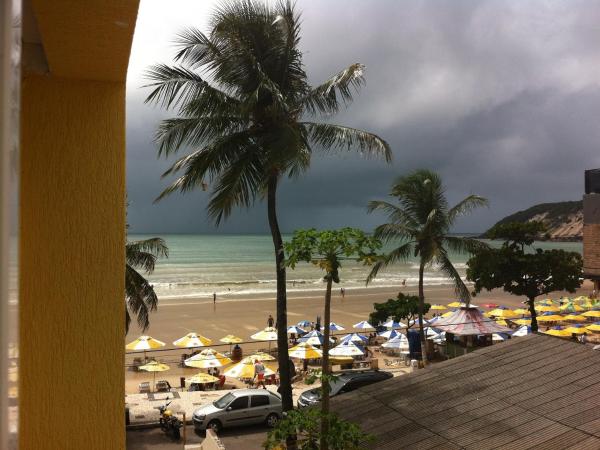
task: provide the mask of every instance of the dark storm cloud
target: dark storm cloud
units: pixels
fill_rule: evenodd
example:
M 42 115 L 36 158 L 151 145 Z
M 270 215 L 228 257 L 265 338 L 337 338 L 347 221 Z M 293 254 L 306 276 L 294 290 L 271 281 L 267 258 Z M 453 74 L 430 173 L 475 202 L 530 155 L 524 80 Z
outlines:
M 384 197 L 394 177 L 420 167 L 435 169 L 444 177 L 451 203 L 473 192 L 490 198 L 490 207 L 460 221 L 458 231 L 480 231 L 505 215 L 541 202 L 581 198 L 584 169 L 599 166 L 600 68 L 600 2 L 586 2 L 352 1 L 304 1 L 297 2 L 303 18 L 303 40 L 306 68 L 314 84 L 357 60 L 367 65 L 367 84 L 349 109 L 327 120 L 367 129 L 383 136 L 395 150 L 393 166 L 347 154 L 315 157 L 309 173 L 301 179 L 282 183 L 279 202 L 282 227 L 287 230 L 305 226 L 330 227 L 349 225 L 371 228 L 383 218 L 365 215 L 365 204 L 371 199 Z M 132 87 L 139 86 L 139 67 L 158 61 L 169 61 L 169 53 L 147 51 L 147 57 L 138 59 L 130 78 L 128 98 L 128 192 L 131 203 L 129 217 L 134 231 L 179 232 L 208 232 L 214 230 L 204 211 L 208 195 L 200 192 L 185 196 L 175 195 L 154 206 L 152 201 L 166 183 L 158 178 L 169 162 L 158 160 L 150 138 L 163 112 L 143 104 L 144 91 Z M 202 20 L 185 20 L 186 3 L 177 8 L 183 19 L 166 20 L 159 9 L 148 2 L 137 26 L 150 30 L 162 22 L 161 37 L 174 34 L 183 24 L 204 26 Z M 264 205 L 258 204 L 251 211 L 238 212 L 220 230 L 231 232 L 261 232 L 267 230 Z

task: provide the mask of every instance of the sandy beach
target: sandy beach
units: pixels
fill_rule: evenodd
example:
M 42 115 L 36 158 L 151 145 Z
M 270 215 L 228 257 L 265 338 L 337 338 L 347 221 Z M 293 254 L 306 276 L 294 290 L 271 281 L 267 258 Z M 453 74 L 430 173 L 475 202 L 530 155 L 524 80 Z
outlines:
M 192 375 L 199 370 L 190 368 L 181 368 L 177 366 L 183 353 L 189 353 L 189 350 L 174 347 L 171 342 L 192 331 L 197 332 L 213 340 L 212 347 L 219 351 L 226 351 L 230 348 L 219 341 L 224 335 L 233 334 L 249 342 L 240 345 L 246 355 L 255 350 L 268 348 L 268 343 L 251 341 L 250 335 L 267 326 L 268 314 L 275 316 L 275 294 L 240 295 L 220 295 L 214 305 L 212 297 L 207 297 L 161 300 L 157 311 L 151 315 L 151 326 L 145 333 L 168 344 L 160 351 L 148 352 L 148 355 L 170 365 L 172 370 L 157 374 L 157 379 L 165 379 L 175 386 L 179 386 L 179 377 Z M 331 314 L 333 321 L 345 327 L 348 332 L 352 332 L 352 325 L 362 320 L 367 320 L 375 302 L 382 302 L 395 296 L 399 290 L 405 293 L 416 294 L 416 287 L 408 286 L 395 289 L 381 288 L 347 289 L 343 299 L 338 288 L 334 291 Z M 288 293 L 288 321 L 290 325 L 304 319 L 314 321 L 317 315 L 323 316 L 323 294 L 314 291 Z M 472 299 L 474 304 L 492 302 L 511 307 L 520 307 L 524 298 L 509 295 L 500 290 L 484 292 Z M 143 356 L 137 353 L 128 352 L 126 358 L 126 392 L 135 393 L 139 382 L 152 380 L 152 375 L 144 372 L 134 372 L 127 369 L 132 363 L 134 356 Z M 451 286 L 426 287 L 426 302 L 446 304 L 455 300 L 454 292 Z M 551 297 L 556 298 L 561 296 L 588 295 L 592 287 L 586 284 L 575 294 L 555 292 Z M 142 333 L 133 323 L 125 341 L 130 342 Z

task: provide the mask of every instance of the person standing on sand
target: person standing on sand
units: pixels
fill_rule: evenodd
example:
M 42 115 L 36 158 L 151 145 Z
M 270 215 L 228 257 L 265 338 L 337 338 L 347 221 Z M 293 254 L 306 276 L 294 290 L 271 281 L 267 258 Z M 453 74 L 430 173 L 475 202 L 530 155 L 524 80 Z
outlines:
M 274 324 L 274 320 L 271 314 L 269 314 L 267 322 L 267 326 L 271 328 L 272 328 Z
M 402 286 L 406 286 L 406 279 L 403 279 L 402 282 Z
M 261 361 L 257 358 L 254 365 L 256 382 L 255 384 L 257 389 L 261 384 L 264 390 L 265 389 L 266 389 L 264 378 L 265 368 Z
M 345 288 L 341 287 L 343 288 L 340 288 L 340 293 L 343 300 L 345 297 Z
M 217 297 L 216 292 L 213 292 L 213 304 L 216 305 L 216 299 Z

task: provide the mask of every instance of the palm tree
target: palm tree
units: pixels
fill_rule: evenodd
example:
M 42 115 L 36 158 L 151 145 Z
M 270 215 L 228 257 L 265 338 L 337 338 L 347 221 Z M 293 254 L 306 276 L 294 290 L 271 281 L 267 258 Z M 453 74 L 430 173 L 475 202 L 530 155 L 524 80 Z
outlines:
M 374 265 L 368 278 L 367 283 L 377 276 L 380 270 L 399 261 L 405 260 L 412 256 L 419 258 L 419 327 L 423 361 L 426 365 L 425 338 L 423 326 L 424 293 L 423 278 L 425 268 L 435 265 L 452 280 L 457 296 L 468 304 L 470 300 L 470 293 L 448 256 L 448 250 L 459 253 L 471 253 L 488 246 L 475 239 L 450 235 L 450 230 L 458 217 L 478 207 L 487 205 L 487 199 L 476 195 L 470 195 L 449 209 L 441 179 L 435 172 L 427 170 L 417 170 L 400 178 L 392 186 L 391 195 L 398 199 L 398 205 L 384 201 L 371 201 L 368 206 L 369 212 L 382 211 L 387 214 L 390 222 L 376 227 L 374 235 L 385 242 L 399 242 L 399 246 L 392 250 Z
M 158 198 L 177 191 L 184 193 L 198 188 L 211 189 L 208 213 L 218 224 L 230 215 L 233 207 L 251 207 L 257 199 L 266 199 L 268 220 L 274 246 L 277 289 L 278 354 L 284 411 L 293 407 L 288 366 L 286 279 L 283 244 L 276 211 L 277 188 L 281 178 L 298 176 L 308 169 L 313 148 L 323 151 L 356 149 L 366 155 L 383 155 L 389 162 L 391 154 L 388 144 L 376 135 L 348 127 L 306 120 L 307 116 L 331 115 L 352 100 L 353 92 L 363 84 L 363 65 L 353 64 L 317 87 L 310 87 L 302 62 L 299 17 L 290 1 L 274 5 L 248 0 L 222 3 L 212 15 L 208 35 L 192 28 L 179 34 L 176 41 L 179 48 L 174 65 L 157 64 L 149 69 L 148 74 L 153 89 L 146 100 L 176 111 L 176 117 L 164 120 L 158 127 L 156 138 L 160 155 L 168 156 L 184 148 L 193 148 L 191 152 L 178 160 L 164 175 L 179 173 L 179 177 Z
M 126 306 L 125 310 L 126 326 L 127 332 L 131 321 L 131 315 L 136 316 L 138 325 L 144 331 L 149 327 L 149 313 L 157 309 L 158 299 L 153 287 L 144 276 L 139 273 L 136 269 L 140 269 L 147 274 L 153 273 L 156 261 L 158 257 L 168 257 L 168 248 L 162 238 L 152 238 L 144 240 L 128 242 L 126 244 L 126 266 L 125 274 Z

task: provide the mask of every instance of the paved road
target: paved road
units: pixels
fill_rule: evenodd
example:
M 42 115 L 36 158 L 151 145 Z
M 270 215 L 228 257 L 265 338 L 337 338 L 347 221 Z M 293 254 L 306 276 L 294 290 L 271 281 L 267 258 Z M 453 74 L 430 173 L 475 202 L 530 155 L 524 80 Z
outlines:
M 247 426 L 222 431 L 219 436 L 223 442 L 227 450 L 258 450 L 263 448 L 262 444 L 266 438 L 267 433 L 269 429 L 264 426 Z M 182 450 L 182 441 L 178 442 L 174 442 L 168 437 L 158 428 L 131 431 L 127 431 L 127 450 Z M 188 424 L 187 429 L 187 444 L 202 442 L 203 438 L 195 433 L 192 426 Z

